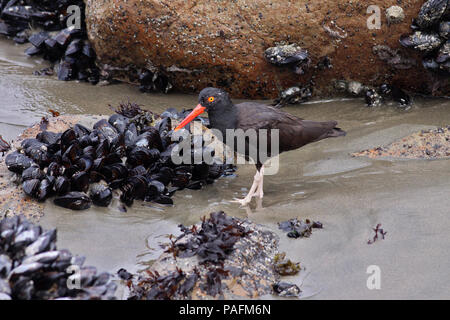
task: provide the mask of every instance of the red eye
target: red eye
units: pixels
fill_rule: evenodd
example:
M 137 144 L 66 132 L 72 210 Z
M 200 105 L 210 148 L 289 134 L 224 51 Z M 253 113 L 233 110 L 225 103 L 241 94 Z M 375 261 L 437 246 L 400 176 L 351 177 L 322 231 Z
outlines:
M 212 96 L 208 98 L 209 103 L 210 102 L 212 102 L 216 99 Z

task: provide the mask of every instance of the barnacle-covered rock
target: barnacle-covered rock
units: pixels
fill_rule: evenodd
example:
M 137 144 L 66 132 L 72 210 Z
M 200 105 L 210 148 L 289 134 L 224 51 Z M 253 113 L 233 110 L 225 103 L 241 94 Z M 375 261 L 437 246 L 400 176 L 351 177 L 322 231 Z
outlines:
M 402 22 L 403 21 L 405 17 L 404 10 L 399 6 L 392 6 L 387 9 L 386 10 L 386 17 L 389 24 L 393 24 Z
M 450 156 L 450 126 L 445 127 L 440 127 L 428 130 L 422 130 L 397 140 L 388 145 L 376 147 L 351 154 L 353 156 L 366 156 L 372 158 L 389 158 L 412 159 L 448 159 Z
M 328 0 L 305 3 L 301 1 L 289 2 L 274 0 L 269 3 L 253 0 L 240 1 L 226 0 L 215 2 L 204 0 L 197 1 L 193 7 L 183 0 L 164 1 L 160 0 L 134 0 L 120 1 L 121 9 L 116 2 L 87 0 L 86 20 L 89 36 L 103 70 L 110 77 L 139 85 L 143 91 L 152 90 L 151 84 L 155 72 L 166 75 L 176 91 L 193 93 L 209 86 L 226 88 L 235 98 L 276 99 L 279 93 L 279 89 L 307 85 L 314 76 L 314 96 L 326 97 L 336 93 L 330 83 L 334 79 L 351 79 L 372 86 L 379 85 L 379 73 L 394 78 L 406 88 L 419 93 L 430 93 L 428 77 L 420 77 L 424 70 L 420 64 L 410 66 L 410 73 L 398 72 L 382 61 L 374 60 L 370 46 L 366 46 L 368 34 L 374 43 L 387 45 L 396 51 L 400 46 L 396 41 L 395 34 L 408 32 L 410 17 L 417 16 L 425 0 L 410 0 L 407 4 L 375 0 L 370 3 L 384 9 L 394 4 L 402 7 L 406 18 L 402 23 L 393 24 L 382 23 L 379 30 L 372 30 L 368 33 L 361 32 L 362 25 L 366 29 L 369 15 L 354 2 L 343 5 L 340 1 Z M 289 44 L 294 43 L 307 50 L 314 66 L 325 55 L 333 60 L 333 69 L 309 68 L 306 74 L 300 76 L 291 71 L 291 67 L 276 67 L 265 59 L 264 52 L 269 47 L 274 47 L 282 43 Z M 432 91 L 439 96 L 447 87 Z M 130 31 L 128 25 L 133 25 L 134 29 Z M 147 23 L 141 23 L 144 16 Z

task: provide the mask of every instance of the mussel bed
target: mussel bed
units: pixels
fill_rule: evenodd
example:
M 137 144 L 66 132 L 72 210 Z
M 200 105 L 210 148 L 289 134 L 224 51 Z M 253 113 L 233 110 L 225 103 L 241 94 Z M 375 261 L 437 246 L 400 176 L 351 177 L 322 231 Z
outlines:
M 382 83 L 378 88 L 372 88 L 368 87 L 363 89 L 365 101 L 368 107 L 373 107 L 378 106 L 387 101 L 392 100 L 398 103 L 398 107 L 407 108 L 412 104 L 412 100 L 410 96 L 404 91 L 398 87 L 386 83 Z
M 0 221 L 0 300 L 71 299 L 115 299 L 116 284 L 112 281 L 112 276 L 106 272 L 97 274 L 97 268 L 90 266 L 83 266 L 86 257 L 80 256 L 74 256 L 66 249 L 58 250 L 56 244 L 57 229 L 43 230 L 41 226 L 32 223 L 20 216 L 15 216 L 10 218 L 5 218 Z
M 28 42 L 32 45 L 26 49 L 25 53 L 30 56 L 39 55 L 54 64 L 54 70 L 60 80 L 74 80 L 87 81 L 93 84 L 99 83 L 100 72 L 95 63 L 96 59 L 96 54 L 87 37 L 85 18 L 85 1 L 75 0 L 42 1 L 22 0 L 0 0 L 0 33 L 12 38 L 16 43 L 23 44 Z M 50 75 L 54 72 L 49 68 L 34 72 L 38 75 Z
M 221 176 L 233 174 L 236 168 L 232 165 L 217 163 L 209 164 L 195 160 L 193 155 L 206 150 L 202 136 L 190 135 L 192 148 L 191 163 L 174 164 L 172 160 L 172 151 L 181 140 L 172 140 L 172 122 L 184 117 L 188 111 L 178 112 L 174 109 L 168 109 L 160 115 L 141 109 L 138 105 L 128 102 L 119 105 L 112 116 L 95 123 L 92 130 L 78 123 L 64 132 L 41 131 L 33 138 L 23 140 L 19 148 L 6 156 L 5 162 L 8 169 L 19 176 L 25 194 L 42 202 L 55 195 L 54 204 L 74 210 L 88 209 L 92 204 L 105 207 L 109 206 L 118 189 L 121 201 L 130 207 L 135 199 L 170 205 L 174 203 L 171 197 L 177 190 L 188 189 L 201 189 L 204 185 L 212 183 Z
M 413 21 L 411 28 L 414 33 L 400 36 L 400 43 L 405 47 L 413 49 L 423 53 L 422 63 L 425 68 L 433 72 L 447 76 L 450 72 L 450 43 L 449 34 L 450 4 L 449 0 L 428 0 L 422 6 L 417 16 Z
M 0 0 L 0 34 L 11 38 L 18 44 L 30 43 L 32 45 L 24 51 L 29 56 L 40 56 L 51 63 L 51 66 L 34 72 L 35 75 L 51 75 L 56 74 L 59 80 L 67 81 L 74 80 L 89 82 L 93 84 L 114 82 L 112 71 L 108 65 L 97 64 L 95 50 L 88 39 L 86 26 L 85 3 L 81 0 L 45 0 L 41 1 L 29 0 Z M 166 93 L 173 88 L 167 73 L 161 68 L 152 67 L 148 69 L 136 66 L 136 70 L 130 70 L 129 78 L 130 82 L 139 82 L 139 89 L 143 92 L 162 92 Z

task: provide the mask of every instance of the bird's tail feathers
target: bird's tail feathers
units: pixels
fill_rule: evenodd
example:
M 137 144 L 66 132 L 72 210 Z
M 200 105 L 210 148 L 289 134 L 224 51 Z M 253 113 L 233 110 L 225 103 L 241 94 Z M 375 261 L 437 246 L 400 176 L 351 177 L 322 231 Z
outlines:
M 328 137 L 335 137 L 346 136 L 347 132 L 338 127 L 336 127 L 334 128 L 329 132 Z

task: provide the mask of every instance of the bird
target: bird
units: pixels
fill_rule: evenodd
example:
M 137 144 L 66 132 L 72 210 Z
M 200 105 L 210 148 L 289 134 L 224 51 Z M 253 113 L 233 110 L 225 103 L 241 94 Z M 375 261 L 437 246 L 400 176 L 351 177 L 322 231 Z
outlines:
M 243 154 L 247 160 L 252 159 L 256 167 L 256 173 L 248 194 L 242 199 L 234 199 L 243 206 L 249 205 L 253 197 L 263 198 L 264 160 L 257 153 L 250 153 L 251 148 L 260 149 L 261 141 L 268 144 L 265 147 L 269 157 L 285 152 L 297 149 L 307 144 L 327 138 L 345 136 L 346 132 L 337 126 L 337 121 L 326 121 L 322 122 L 305 120 L 270 106 L 253 102 L 246 102 L 234 104 L 226 91 L 216 88 L 208 87 L 200 91 L 198 99 L 198 104 L 180 123 L 173 131 L 178 131 L 201 114 L 207 112 L 211 129 L 219 130 L 222 134 L 222 139 L 225 144 L 233 146 L 235 152 Z M 236 130 L 241 129 L 245 133 L 252 129 L 257 133 L 258 141 L 245 140 L 245 150 L 237 150 L 238 144 L 230 139 L 226 139 L 228 130 Z M 274 129 L 278 131 L 278 151 L 272 146 L 271 133 Z

